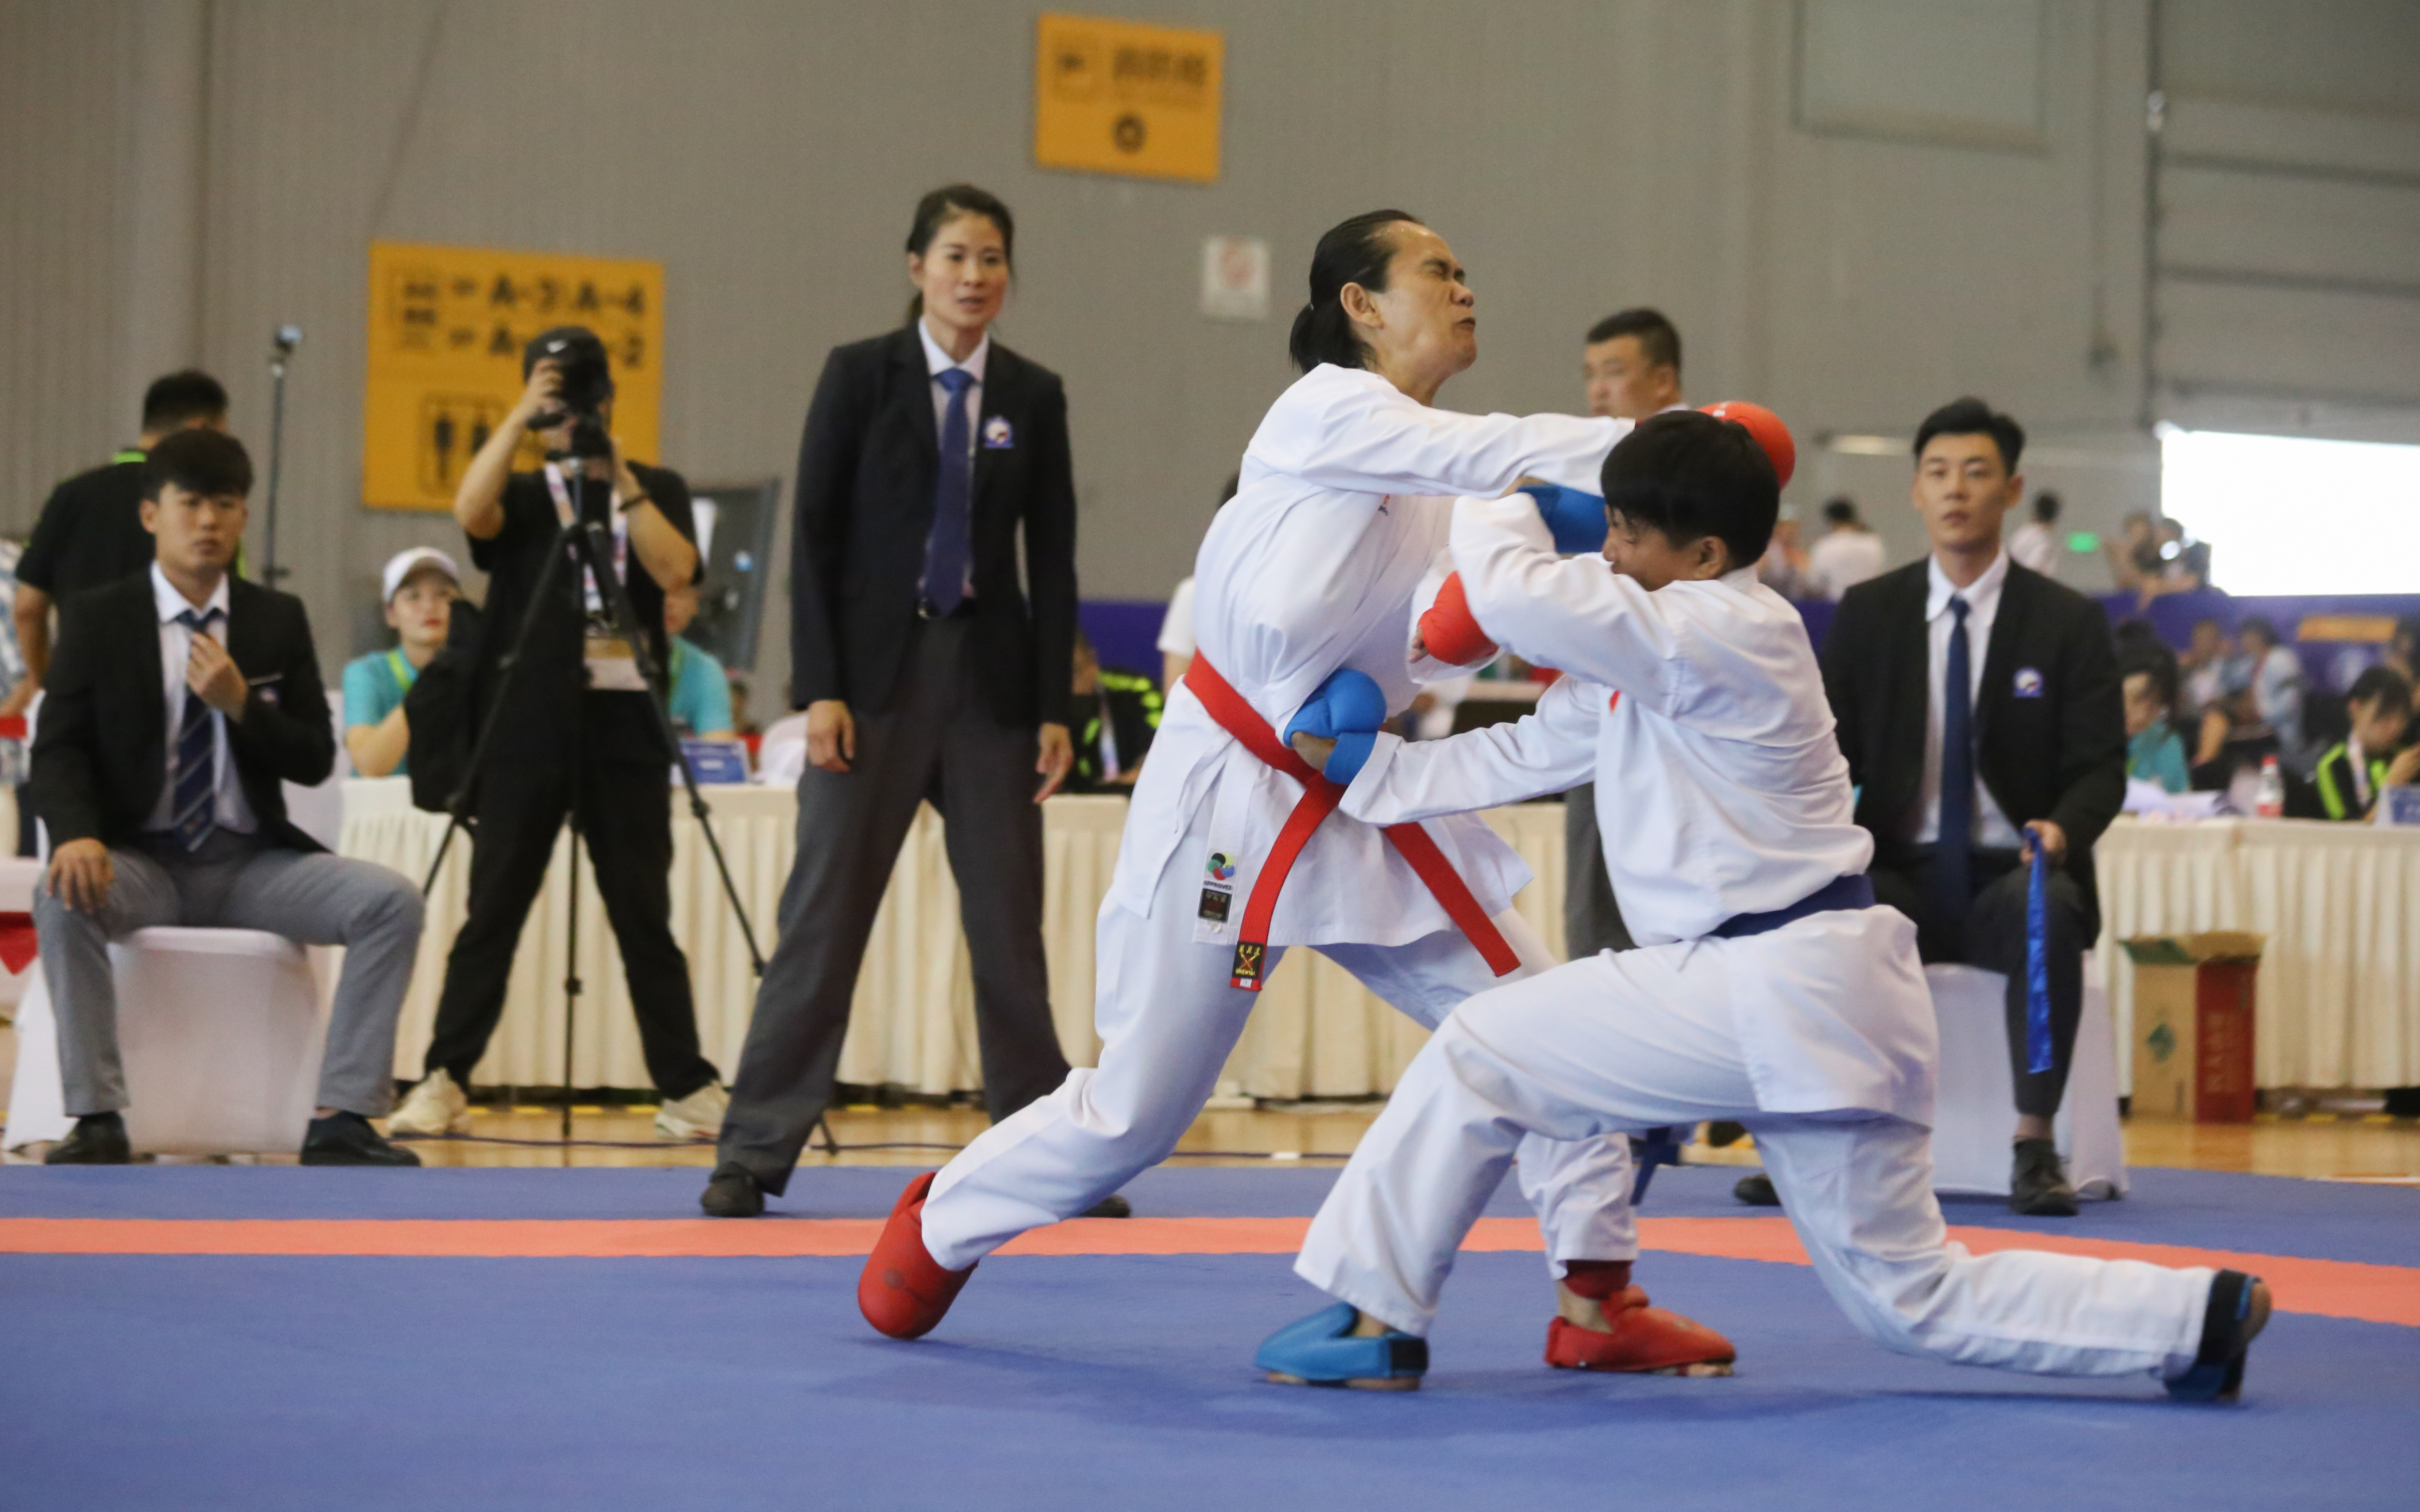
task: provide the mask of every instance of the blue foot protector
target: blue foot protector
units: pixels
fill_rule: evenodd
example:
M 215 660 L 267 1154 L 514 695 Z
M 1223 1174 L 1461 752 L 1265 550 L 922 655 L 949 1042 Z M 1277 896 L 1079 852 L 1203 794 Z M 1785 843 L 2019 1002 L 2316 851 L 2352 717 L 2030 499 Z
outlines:
M 2218 1272 L 2211 1287 L 2196 1364 L 2180 1376 L 2165 1382 L 2170 1396 L 2186 1402 L 2232 1401 L 2239 1399 L 2250 1341 L 2266 1323 L 2266 1315 L 2254 1319 L 2254 1287 L 2259 1278 L 2230 1270 Z
M 1415 1390 L 1429 1363 L 1426 1340 L 1393 1329 L 1379 1337 L 1350 1337 L 1357 1313 L 1352 1304 L 1337 1303 L 1278 1331 L 1264 1341 L 1254 1358 L 1255 1366 L 1267 1372 L 1272 1380 L 1292 1384 L 1389 1390 Z

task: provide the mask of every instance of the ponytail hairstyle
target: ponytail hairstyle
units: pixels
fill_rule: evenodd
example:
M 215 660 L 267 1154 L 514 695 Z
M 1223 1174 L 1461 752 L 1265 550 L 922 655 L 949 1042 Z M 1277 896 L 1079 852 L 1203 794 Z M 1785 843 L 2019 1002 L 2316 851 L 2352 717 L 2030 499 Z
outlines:
M 1356 283 L 1371 293 L 1384 292 L 1394 247 L 1389 228 L 1397 224 L 1424 224 L 1417 217 L 1398 209 L 1380 209 L 1354 216 L 1325 232 L 1315 248 L 1309 279 L 1309 301 L 1294 319 L 1289 344 L 1290 357 L 1304 374 L 1324 363 L 1355 369 L 1366 366 L 1367 352 L 1341 301 L 1342 288 Z
M 977 215 L 989 219 L 1001 233 L 1004 256 L 1014 271 L 1014 218 L 1001 199 L 974 185 L 958 183 L 929 192 L 918 202 L 905 250 L 920 257 L 925 255 L 936 236 L 946 224 L 963 216 Z M 922 291 L 911 297 L 907 313 L 907 323 L 912 323 L 923 314 Z

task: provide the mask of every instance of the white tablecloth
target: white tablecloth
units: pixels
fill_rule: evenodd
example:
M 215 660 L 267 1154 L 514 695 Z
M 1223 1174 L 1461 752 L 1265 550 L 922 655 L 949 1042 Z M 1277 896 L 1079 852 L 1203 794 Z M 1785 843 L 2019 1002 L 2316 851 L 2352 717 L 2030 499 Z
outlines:
M 2095 848 L 2104 922 L 2097 965 L 2105 975 L 2120 1045 L 2132 1045 L 2133 968 L 2117 940 L 2220 929 L 2258 931 L 2268 941 L 2257 985 L 2256 1081 L 2262 1088 L 2379 1088 L 2420 1085 L 2420 829 L 2285 820 L 2217 820 L 2176 825 L 2120 819 Z M 2131 1055 L 2119 1055 L 2118 1075 L 2131 1086 Z
M 979 1086 L 970 974 L 938 815 L 926 808 L 912 828 L 882 905 L 861 979 L 839 1071 L 841 1080 L 939 1094 Z M 1298 950 L 1276 972 L 1226 1072 L 1227 1089 L 1274 1099 L 1386 1092 L 1426 1036 L 1324 958 Z M 1093 1063 L 1094 918 L 1113 870 L 1125 800 L 1113 796 L 1061 796 L 1046 805 L 1045 933 L 1057 1028 L 1071 1063 Z M 672 880 L 674 933 L 689 954 L 705 1051 L 728 1076 L 736 1067 L 754 994 L 747 955 L 695 823 L 676 795 Z M 528 922 L 513 966 L 504 1019 L 474 1078 L 483 1085 L 557 1085 L 562 1075 L 567 844 L 559 841 L 552 871 Z M 611 931 L 583 859 L 579 922 L 579 969 L 585 987 L 573 1038 L 572 1077 L 578 1087 L 649 1086 Z M 770 950 L 778 899 L 793 856 L 795 796 L 789 789 L 708 788 L 716 831 L 763 948 Z M 402 779 L 348 781 L 341 852 L 423 877 L 444 826 L 443 818 L 411 810 Z M 430 1033 L 446 955 L 463 916 L 468 849 L 458 838 L 435 894 L 397 1042 L 396 1074 L 416 1078 Z M 1517 901 L 1523 916 L 1560 951 L 1563 879 L 1562 810 L 1556 804 L 1499 809 L 1487 817 L 1538 873 Z

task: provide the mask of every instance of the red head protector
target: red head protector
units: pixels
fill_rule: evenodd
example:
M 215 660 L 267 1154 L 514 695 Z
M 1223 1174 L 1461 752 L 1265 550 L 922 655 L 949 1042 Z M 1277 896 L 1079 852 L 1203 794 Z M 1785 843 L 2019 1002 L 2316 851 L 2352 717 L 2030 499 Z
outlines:
M 1795 446 L 1789 429 L 1773 411 L 1754 403 L 1744 401 L 1722 401 L 1702 407 L 1703 412 L 1742 424 L 1765 452 L 1774 468 L 1779 486 L 1787 487 L 1794 472 Z

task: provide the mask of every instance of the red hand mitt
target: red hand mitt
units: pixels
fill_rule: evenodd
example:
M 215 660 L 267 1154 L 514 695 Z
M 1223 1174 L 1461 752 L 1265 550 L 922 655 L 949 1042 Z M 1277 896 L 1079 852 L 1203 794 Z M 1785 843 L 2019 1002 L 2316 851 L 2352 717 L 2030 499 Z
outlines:
M 1784 488 L 1788 486 L 1794 471 L 1795 455 L 1794 441 L 1787 426 L 1773 411 L 1750 401 L 1721 401 L 1703 407 L 1703 412 L 1742 424 L 1766 453 L 1775 470 L 1778 485 Z
M 1490 658 L 1497 649 L 1477 623 L 1468 607 L 1462 580 L 1458 572 L 1448 577 L 1434 602 L 1418 622 L 1419 636 L 1429 656 L 1451 666 L 1468 666 Z

